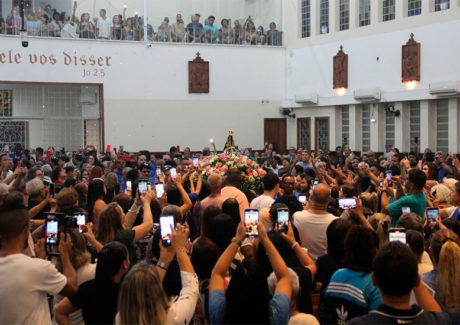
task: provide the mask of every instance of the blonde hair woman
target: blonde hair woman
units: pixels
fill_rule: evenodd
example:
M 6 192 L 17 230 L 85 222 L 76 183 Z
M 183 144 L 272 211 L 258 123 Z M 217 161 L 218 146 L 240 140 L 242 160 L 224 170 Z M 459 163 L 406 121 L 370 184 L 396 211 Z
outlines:
M 422 281 L 435 291 L 435 298 L 440 304 L 443 309 L 451 314 L 454 314 L 457 318 L 460 317 L 460 244 L 459 239 L 456 234 L 446 229 L 442 229 L 434 234 L 431 241 L 431 245 L 429 250 L 434 262 L 434 270 L 422 275 Z
M 177 230 L 172 229 L 172 235 L 171 246 L 166 248 L 161 245 L 161 253 L 157 266 L 142 262 L 136 265 L 129 271 L 124 280 L 120 289 L 118 304 L 118 312 L 115 324 L 189 324 L 194 314 L 199 294 L 198 279 L 186 251 L 185 247 L 189 233 L 189 228 L 176 224 Z M 175 255 L 181 271 L 181 277 L 182 287 L 179 298 L 172 302 L 168 301 L 166 294 L 163 289 L 162 282 L 169 265 L 173 259 Z

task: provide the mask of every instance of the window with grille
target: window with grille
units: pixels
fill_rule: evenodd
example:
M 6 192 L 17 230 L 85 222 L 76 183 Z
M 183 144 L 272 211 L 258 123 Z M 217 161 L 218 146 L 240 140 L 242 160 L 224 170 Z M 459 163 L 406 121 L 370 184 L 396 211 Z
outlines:
M 450 5 L 450 1 L 448 0 L 435 0 L 435 11 L 440 11 L 449 9 Z
M 371 19 L 370 21 L 371 7 L 370 0 L 359 0 L 359 25 L 360 27 L 370 25 Z
M 311 33 L 311 9 L 310 0 L 302 0 L 301 3 L 301 24 L 302 28 L 301 33 L 302 38 L 310 37 Z
M 437 135 L 436 150 L 438 151 L 442 151 L 447 154 L 448 150 L 448 100 L 446 99 L 436 101 L 437 125 L 437 132 L 436 130 Z
M 371 105 L 369 104 L 365 104 L 362 108 L 362 152 L 366 152 L 371 149 L 370 148 L 370 125 Z
M 310 122 L 310 118 L 299 118 L 297 121 L 297 125 L 298 139 L 297 144 L 298 148 L 302 148 L 306 150 L 310 150 L 311 146 L 311 139 Z
M 340 31 L 349 29 L 349 19 L 350 13 L 349 4 L 350 6 L 349 0 L 340 0 L 340 27 Z
M 391 113 L 387 111 L 385 111 L 385 152 L 389 152 L 392 146 L 395 145 L 395 117 L 394 113 Z
M 383 21 L 387 21 L 394 20 L 395 18 L 395 0 L 383 0 Z
M 419 15 L 421 14 L 422 8 L 421 0 L 408 0 L 408 15 L 409 17 Z
M 321 0 L 320 3 L 320 33 L 323 34 L 327 34 L 329 31 L 329 0 Z
M 420 102 L 418 101 L 413 101 L 415 102 L 410 102 L 409 115 L 410 123 L 409 128 L 410 126 L 410 138 L 411 148 L 414 148 L 415 138 L 420 139 Z M 419 139 L 419 143 L 420 145 L 420 141 Z
M 349 135 L 349 128 L 350 130 L 349 121 L 349 107 L 347 106 L 343 106 L 341 107 L 342 127 L 342 139 L 347 141 L 346 142 L 348 143 Z

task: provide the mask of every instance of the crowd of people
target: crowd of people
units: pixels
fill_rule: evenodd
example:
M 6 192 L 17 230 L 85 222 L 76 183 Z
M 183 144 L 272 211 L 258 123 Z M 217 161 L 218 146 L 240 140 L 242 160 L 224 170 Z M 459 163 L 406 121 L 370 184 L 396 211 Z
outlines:
M 460 320 L 460 163 L 457 155 L 431 151 L 402 153 L 395 148 L 385 154 L 353 152 L 346 144 L 329 152 L 290 148 L 285 155 L 267 143 L 263 151 L 241 150 L 266 170 L 261 191 L 241 191 L 243 171 L 231 167 L 225 175 L 208 173 L 198 161 L 211 153 L 208 147 L 195 153 L 172 146 L 168 152 L 160 154 L 147 151 L 125 152 L 122 147 L 101 153 L 91 146 L 75 152 L 40 148 L 25 150 L 19 145 L 3 151 L 0 158 L 0 323 L 117 324 L 228 324 L 238 323 L 299 324 L 458 324 Z
M 244 22 L 223 18 L 219 29 L 215 24 L 216 18 L 212 15 L 204 19 L 204 25 L 200 22 L 201 16 L 197 13 L 192 15 L 190 23 L 186 24 L 181 14 L 177 14 L 172 24 L 166 16 L 156 30 L 151 24 L 144 25 L 144 16 L 137 13 L 132 17 L 126 17 L 127 7 L 124 8 L 122 14 L 116 14 L 112 18 L 108 17 L 106 9 L 99 9 L 99 17 L 93 17 L 88 13 L 82 13 L 78 18 L 76 14 L 77 2 L 74 2 L 72 13 L 60 12 L 50 7 L 46 12 L 38 11 L 34 12 L 29 10 L 24 17 L 25 28 L 29 36 L 95 39 L 143 41 L 146 29 L 146 40 L 152 42 L 180 42 L 195 43 L 282 46 L 282 33 L 278 30 L 275 22 L 271 22 L 266 30 L 261 26 L 256 27 L 253 19 L 249 16 Z M 19 7 L 14 7 L 5 19 L 0 17 L 0 33 L 15 35 L 19 35 L 22 27 L 22 19 L 19 13 Z

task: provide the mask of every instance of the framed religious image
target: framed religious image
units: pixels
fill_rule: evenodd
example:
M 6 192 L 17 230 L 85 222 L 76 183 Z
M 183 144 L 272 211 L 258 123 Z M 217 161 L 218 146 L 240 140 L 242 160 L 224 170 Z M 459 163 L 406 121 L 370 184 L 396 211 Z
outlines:
M 410 38 L 405 45 L 402 46 L 402 82 L 416 81 L 420 81 L 420 59 L 421 45 L 414 40 L 414 35 L 415 34 L 411 33 Z
M 197 53 L 197 57 L 192 61 L 188 61 L 189 79 L 189 93 L 209 93 L 209 62 L 204 60 L 200 57 L 200 53 Z

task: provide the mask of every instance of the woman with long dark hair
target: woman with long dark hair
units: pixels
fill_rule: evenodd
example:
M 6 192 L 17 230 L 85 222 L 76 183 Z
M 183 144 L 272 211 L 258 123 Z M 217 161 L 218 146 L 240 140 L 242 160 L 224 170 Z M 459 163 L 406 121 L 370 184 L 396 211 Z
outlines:
M 102 179 L 97 178 L 90 181 L 88 188 L 87 208 L 88 214 L 88 220 L 94 223 L 97 227 L 99 215 L 106 206 L 104 199 L 104 197 L 106 190 L 104 183 Z
M 121 281 L 124 275 L 128 270 L 130 265 L 126 246 L 118 242 L 110 242 L 104 246 L 97 256 L 96 274 L 95 279 L 86 282 L 80 285 L 77 294 L 71 298 L 65 298 L 55 307 L 54 312 L 56 320 L 59 324 L 69 324 L 69 314 L 81 308 L 84 321 L 87 324 L 114 324 L 117 308 L 118 293 Z

